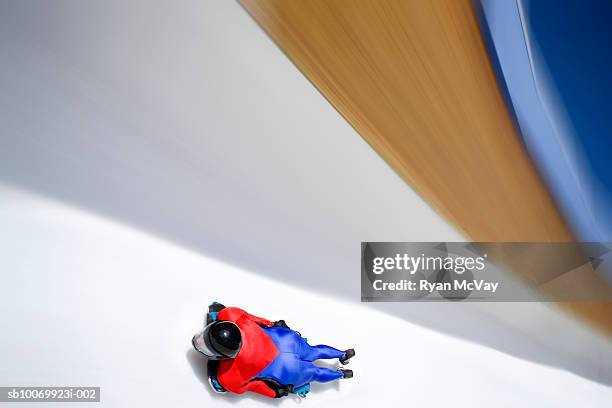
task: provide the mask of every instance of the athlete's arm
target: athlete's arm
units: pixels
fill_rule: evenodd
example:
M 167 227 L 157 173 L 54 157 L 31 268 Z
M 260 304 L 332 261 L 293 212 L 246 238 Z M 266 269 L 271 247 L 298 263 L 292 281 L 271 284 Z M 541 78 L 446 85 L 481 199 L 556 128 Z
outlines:
M 249 391 L 272 398 L 277 398 L 277 392 L 271 389 L 264 381 L 259 380 L 255 380 L 247 383 L 241 388 L 241 392 Z
M 240 317 L 244 317 L 262 326 L 268 327 L 274 325 L 274 322 L 263 318 L 252 315 L 241 309 L 236 307 L 227 307 L 219 312 L 218 318 L 221 320 L 237 321 Z
M 274 325 L 274 322 L 263 318 L 252 315 L 246 312 L 244 312 L 247 317 L 251 320 L 260 325 L 264 326 L 269 327 Z

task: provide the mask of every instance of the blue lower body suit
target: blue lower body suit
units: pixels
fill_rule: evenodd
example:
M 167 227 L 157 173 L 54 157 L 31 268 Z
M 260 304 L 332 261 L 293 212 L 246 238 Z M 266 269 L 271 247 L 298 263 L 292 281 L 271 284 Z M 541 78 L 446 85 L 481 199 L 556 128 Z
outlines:
M 312 381 L 327 382 L 338 379 L 343 376 L 342 372 L 317 366 L 312 362 L 319 359 L 343 358 L 344 352 L 329 346 L 323 345 L 312 346 L 308 344 L 307 340 L 291 329 L 279 327 L 264 328 L 265 333 L 269 336 L 279 350 L 279 355 L 256 377 L 261 378 L 269 378 L 285 385 L 291 384 L 297 388 Z

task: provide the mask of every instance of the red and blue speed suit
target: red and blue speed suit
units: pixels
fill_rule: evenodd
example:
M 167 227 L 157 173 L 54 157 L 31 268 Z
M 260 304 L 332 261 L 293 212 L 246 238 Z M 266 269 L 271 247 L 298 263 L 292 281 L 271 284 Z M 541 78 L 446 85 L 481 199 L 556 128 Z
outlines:
M 276 391 L 269 385 L 271 380 L 276 383 L 297 388 L 312 381 L 327 382 L 343 377 L 341 372 L 313 365 L 314 360 L 320 359 L 343 358 L 344 352 L 325 345 L 311 346 L 296 332 L 286 327 L 275 327 L 272 321 L 254 316 L 238 308 L 232 307 L 227 307 L 218 312 L 217 320 L 233 321 L 240 329 L 242 337 L 242 346 L 236 358 L 221 361 L 217 375 L 217 380 L 226 390 L 239 394 L 249 391 L 261 394 L 273 398 L 277 396 Z

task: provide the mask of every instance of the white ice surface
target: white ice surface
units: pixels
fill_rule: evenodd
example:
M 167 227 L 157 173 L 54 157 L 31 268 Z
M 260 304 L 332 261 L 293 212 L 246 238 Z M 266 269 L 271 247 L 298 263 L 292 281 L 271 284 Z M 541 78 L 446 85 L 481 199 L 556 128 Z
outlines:
M 4 187 L 0 191 L 1 300 L 0 385 L 101 385 L 102 406 L 164 407 L 294 405 L 296 400 L 271 401 L 259 396 L 217 396 L 208 391 L 201 358 L 191 352 L 190 337 L 199 328 L 206 305 L 213 299 L 248 308 L 249 312 L 273 319 L 283 318 L 313 342 L 323 342 L 343 348 L 354 346 L 358 353 L 351 365 L 356 377 L 330 385 L 314 385 L 305 405 L 334 407 L 383 406 L 610 407 L 612 389 L 561 370 L 519 359 L 489 348 L 440 334 L 353 301 L 341 301 L 276 282 L 200 255 L 132 229 L 76 209 Z M 219 288 L 226 288 L 223 299 L 219 299 Z

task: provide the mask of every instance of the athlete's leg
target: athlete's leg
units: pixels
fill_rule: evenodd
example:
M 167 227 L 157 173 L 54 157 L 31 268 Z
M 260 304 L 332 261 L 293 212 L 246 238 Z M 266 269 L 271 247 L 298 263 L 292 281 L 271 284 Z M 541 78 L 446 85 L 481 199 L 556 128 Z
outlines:
M 319 359 L 332 359 L 336 358 L 341 359 L 344 355 L 344 351 L 342 351 L 326 345 L 322 345 L 310 346 L 308 343 L 304 342 L 301 352 L 300 358 L 305 361 L 313 361 Z
M 314 381 L 323 382 L 327 382 L 335 380 L 343 377 L 343 373 L 341 371 L 333 370 L 327 368 L 321 367 L 316 367 L 315 374 L 313 378 Z
M 322 382 L 327 382 L 342 378 L 344 375 L 342 371 L 339 371 L 317 366 L 310 362 L 303 361 L 302 366 L 302 372 L 304 375 L 302 380 L 303 384 L 299 384 L 302 385 L 313 381 Z

